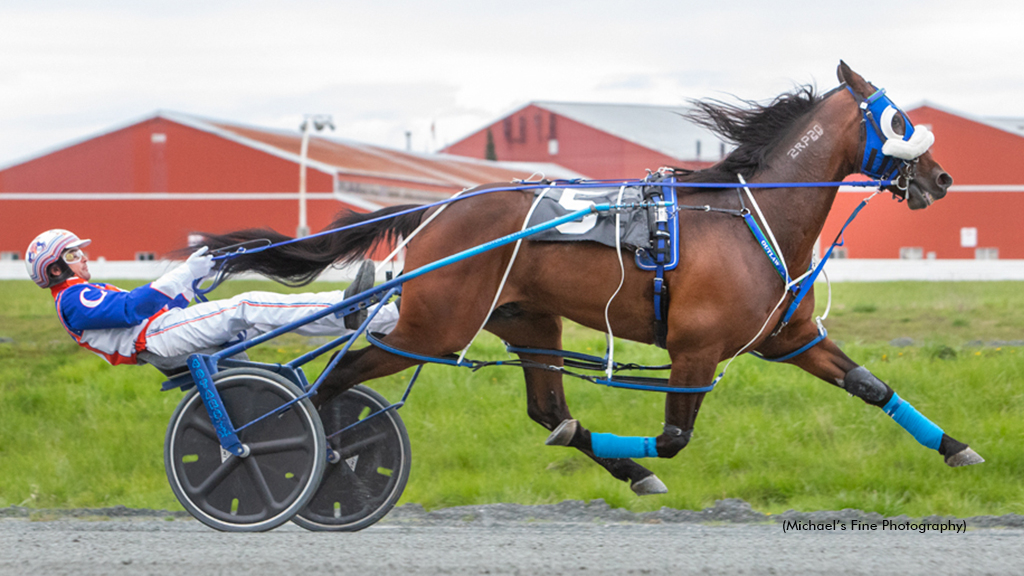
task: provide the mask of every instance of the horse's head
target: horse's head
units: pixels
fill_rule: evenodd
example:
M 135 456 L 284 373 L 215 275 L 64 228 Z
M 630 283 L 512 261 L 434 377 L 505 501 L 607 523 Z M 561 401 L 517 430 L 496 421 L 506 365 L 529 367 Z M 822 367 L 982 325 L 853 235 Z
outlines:
M 953 182 L 952 177 L 934 160 L 929 149 L 935 138 L 926 126 L 914 126 L 906 115 L 884 93 L 840 61 L 837 73 L 839 81 L 844 83 L 856 102 L 862 119 L 861 138 L 862 142 L 859 171 L 869 177 L 886 180 L 893 179 L 896 183 L 886 188 L 895 195 L 907 200 L 908 207 L 915 210 L 925 208 L 944 196 Z

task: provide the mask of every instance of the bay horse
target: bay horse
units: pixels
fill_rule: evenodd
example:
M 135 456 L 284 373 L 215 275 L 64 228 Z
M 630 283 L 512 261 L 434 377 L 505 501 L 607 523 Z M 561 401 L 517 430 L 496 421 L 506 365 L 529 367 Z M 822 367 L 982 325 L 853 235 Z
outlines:
M 926 127 L 914 128 L 894 104 L 866 115 L 882 93 L 840 61 L 837 73 L 840 86 L 822 95 L 805 85 L 766 104 L 744 101 L 740 106 L 714 101 L 696 102 L 692 119 L 714 130 L 738 146 L 713 167 L 679 176 L 682 182 L 737 182 L 740 175 L 750 183 L 837 182 L 858 171 L 877 176 L 879 165 L 900 166 L 899 184 L 886 189 L 919 210 L 944 196 L 953 181 L 927 150 L 932 138 Z M 492 314 L 492 303 L 513 252 L 511 244 L 449 265 L 443 270 L 415 278 L 403 284 L 400 321 L 382 341 L 391 348 L 434 358 L 453 354 L 468 346 L 481 325 L 511 345 L 533 350 L 519 354 L 522 359 L 561 367 L 563 359 L 536 349 L 561 350 L 562 317 L 602 332 L 606 331 L 605 307 L 620 281 L 619 255 L 616 250 L 594 242 L 548 242 L 527 240 L 521 247 Z M 785 309 L 777 306 L 784 289 L 772 264 L 740 219 L 710 213 L 680 211 L 679 266 L 664 275 L 670 291 L 665 345 L 671 360 L 669 386 L 680 389 L 708 387 L 719 363 L 750 350 L 769 358 L 782 358 L 812 341 L 820 334 L 813 317 L 814 293 L 802 301 L 788 324 L 773 331 Z M 547 444 L 571 446 L 583 452 L 639 494 L 664 493 L 667 488 L 652 472 L 631 459 L 647 456 L 671 458 L 688 445 L 705 393 L 666 393 L 664 427 L 659 436 L 639 439 L 590 432 L 572 417 L 564 395 L 561 373 L 524 364 L 529 417 L 551 431 Z M 227 274 L 254 271 L 286 283 L 307 284 L 332 263 L 357 261 L 377 244 L 409 236 L 430 213 L 398 214 L 411 206 L 396 206 L 368 214 L 346 213 L 326 228 L 338 228 L 392 214 L 398 216 L 225 261 Z M 409 271 L 521 229 L 535 196 L 532 191 L 513 190 L 483 194 L 454 202 L 408 242 L 405 265 Z M 827 338 L 785 361 L 885 411 L 921 443 L 939 452 L 951 467 L 984 462 L 971 448 L 946 434 Z M 839 188 L 835 184 L 821 187 L 760 188 L 752 192 L 791 270 L 805 271 Z M 614 335 L 643 343 L 655 343 L 653 272 L 626 266 L 622 287 L 606 313 Z M 423 363 L 373 346 L 346 354 L 327 377 L 314 401 L 321 406 L 351 386 Z M 739 209 L 741 200 L 735 189 L 680 188 L 677 194 L 689 204 Z M 220 235 L 206 234 L 203 243 L 213 249 L 264 237 L 276 242 L 291 238 L 263 228 Z

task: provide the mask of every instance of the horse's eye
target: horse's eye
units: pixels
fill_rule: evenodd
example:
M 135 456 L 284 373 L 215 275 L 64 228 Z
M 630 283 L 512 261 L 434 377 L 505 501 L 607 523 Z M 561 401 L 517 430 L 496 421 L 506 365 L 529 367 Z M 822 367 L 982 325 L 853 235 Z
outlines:
M 894 133 L 900 136 L 904 136 L 906 129 L 905 122 L 901 114 L 895 114 L 892 119 L 891 123 L 891 127 Z

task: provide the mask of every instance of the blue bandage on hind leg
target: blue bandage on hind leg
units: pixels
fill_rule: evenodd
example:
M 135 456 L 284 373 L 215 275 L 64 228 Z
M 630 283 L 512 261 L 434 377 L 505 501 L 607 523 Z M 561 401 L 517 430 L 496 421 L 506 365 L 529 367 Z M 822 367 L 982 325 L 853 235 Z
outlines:
M 632 458 L 657 457 L 656 438 L 652 437 L 622 437 L 608 433 L 591 433 L 591 445 L 593 453 L 598 457 L 611 458 Z
M 939 448 L 944 431 L 923 415 L 909 403 L 903 400 L 894 392 L 891 398 L 882 409 L 902 427 L 910 433 L 918 442 L 927 447 L 935 450 Z

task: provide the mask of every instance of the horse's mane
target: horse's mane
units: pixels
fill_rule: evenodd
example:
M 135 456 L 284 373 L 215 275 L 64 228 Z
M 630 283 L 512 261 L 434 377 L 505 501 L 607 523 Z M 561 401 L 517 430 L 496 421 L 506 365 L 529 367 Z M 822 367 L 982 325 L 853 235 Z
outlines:
M 767 168 L 767 156 L 787 133 L 797 120 L 813 109 L 824 98 L 816 94 L 814 86 L 802 85 L 790 92 L 782 94 L 767 104 L 741 99 L 739 105 L 712 99 L 690 101 L 695 109 L 686 115 L 689 120 L 716 133 L 737 147 L 720 162 L 706 169 L 696 171 L 686 176 L 684 180 L 695 182 L 728 182 L 736 180 L 736 173 L 748 178 Z

